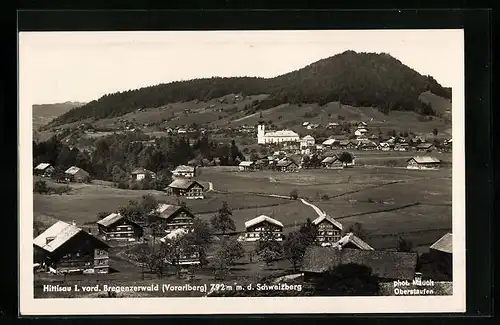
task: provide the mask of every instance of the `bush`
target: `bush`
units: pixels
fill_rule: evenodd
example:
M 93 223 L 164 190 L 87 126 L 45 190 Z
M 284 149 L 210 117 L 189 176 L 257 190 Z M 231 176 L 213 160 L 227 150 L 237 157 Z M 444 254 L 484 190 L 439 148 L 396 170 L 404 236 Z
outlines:
M 65 186 L 54 187 L 56 188 L 50 188 L 50 193 L 57 194 L 59 194 L 60 195 L 71 191 L 71 188 L 67 185 L 63 185 Z
M 129 189 L 129 185 L 125 182 L 119 182 L 118 184 L 117 182 L 117 187 L 120 189 Z
M 49 192 L 49 189 L 45 181 L 41 180 L 37 181 L 36 181 L 34 185 L 34 192 L 37 193 L 44 194 Z
M 321 199 L 324 200 L 328 200 L 331 198 L 326 194 L 322 196 Z
M 291 191 L 290 194 L 290 198 L 294 200 L 298 199 L 298 191 L 295 189 Z

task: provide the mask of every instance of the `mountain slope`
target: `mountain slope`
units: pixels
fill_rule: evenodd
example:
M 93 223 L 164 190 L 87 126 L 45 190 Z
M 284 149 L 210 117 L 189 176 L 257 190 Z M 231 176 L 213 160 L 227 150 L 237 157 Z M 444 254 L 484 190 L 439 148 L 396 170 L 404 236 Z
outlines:
M 159 107 L 174 102 L 184 102 L 194 100 L 205 101 L 233 93 L 241 93 L 245 95 L 270 94 L 269 98 L 264 100 L 250 108 L 250 113 L 286 103 L 317 103 L 321 106 L 329 102 L 337 101 L 354 106 L 375 107 L 384 113 L 393 110 L 406 110 L 422 113 L 422 102 L 419 98 L 420 94 L 429 91 L 438 96 L 451 99 L 451 91 L 443 87 L 430 76 L 423 76 L 387 54 L 367 53 L 357 53 L 353 51 L 345 52 L 316 62 L 301 69 L 273 78 L 240 77 L 230 78 L 211 78 L 169 83 L 106 95 L 81 107 L 73 109 L 57 118 L 48 126 L 54 126 L 78 121 L 89 118 L 98 119 L 121 116 L 139 109 Z
M 75 102 L 63 102 L 65 103 L 45 104 L 36 104 L 32 106 L 32 112 L 33 128 L 35 129 L 50 122 L 57 117 L 67 112 L 76 107 L 81 107 L 87 103 Z

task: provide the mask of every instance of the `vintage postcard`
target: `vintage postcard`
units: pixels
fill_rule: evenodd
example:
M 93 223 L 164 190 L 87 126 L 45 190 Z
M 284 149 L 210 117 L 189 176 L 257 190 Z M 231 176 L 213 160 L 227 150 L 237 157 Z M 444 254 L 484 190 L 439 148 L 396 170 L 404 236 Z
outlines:
M 20 315 L 352 313 L 465 312 L 465 216 L 464 51 L 463 30 L 434 30 L 202 31 L 108 32 L 19 32 L 19 200 Z

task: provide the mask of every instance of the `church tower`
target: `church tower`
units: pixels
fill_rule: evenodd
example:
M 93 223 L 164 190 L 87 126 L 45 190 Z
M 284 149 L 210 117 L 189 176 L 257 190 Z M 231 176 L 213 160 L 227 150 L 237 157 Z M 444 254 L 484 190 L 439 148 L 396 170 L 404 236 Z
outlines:
M 257 127 L 257 143 L 260 144 L 264 144 L 265 142 L 265 125 L 263 122 L 259 122 L 258 126 Z

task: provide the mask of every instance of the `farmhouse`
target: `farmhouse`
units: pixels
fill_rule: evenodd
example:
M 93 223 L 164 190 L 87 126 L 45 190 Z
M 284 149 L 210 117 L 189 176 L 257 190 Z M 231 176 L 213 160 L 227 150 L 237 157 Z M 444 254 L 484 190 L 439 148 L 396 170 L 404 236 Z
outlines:
M 34 169 L 34 175 L 44 176 L 45 177 L 49 177 L 52 175 L 54 171 L 54 167 L 49 163 L 39 163 Z
M 435 150 L 436 148 L 432 143 L 428 143 L 424 142 L 422 143 L 421 143 L 416 146 L 416 150 L 418 151 L 425 152 L 429 152 Z
M 156 176 L 155 173 L 151 171 L 141 167 L 142 168 L 137 168 L 132 171 L 131 174 L 132 179 L 138 181 L 142 180 L 146 178 L 146 175 L 149 175 L 153 180 Z
M 277 162 L 276 165 L 277 170 L 284 172 L 297 172 L 299 167 L 294 161 L 288 160 L 281 160 Z
M 372 141 L 368 140 L 359 140 L 357 148 L 360 150 L 378 150 L 378 148 L 377 144 Z
M 177 168 L 172 171 L 173 176 L 180 177 L 189 178 L 193 178 L 195 175 L 195 167 L 193 166 L 179 165 L 181 166 L 175 167 Z
M 271 144 L 275 143 L 294 142 L 300 142 L 300 136 L 293 131 L 289 130 L 284 130 L 269 132 L 265 132 L 265 125 L 261 123 L 258 125 L 257 136 L 257 140 L 258 144 Z
M 361 239 L 355 235 L 351 232 L 349 233 L 348 233 L 344 236 L 336 243 L 333 246 L 343 249 L 344 248 L 362 249 L 367 250 L 373 250 L 373 248 Z
M 300 140 L 300 148 L 303 149 L 301 148 L 311 147 L 315 145 L 315 140 L 311 135 L 307 135 L 301 139 Z
M 353 141 L 347 140 L 343 140 L 339 141 L 339 147 L 346 149 L 347 148 L 355 148 L 356 146 L 356 145 Z
M 337 156 L 331 156 L 324 158 L 321 162 L 321 163 L 324 168 L 331 169 L 342 169 L 343 167 L 343 163 L 339 160 Z
M 252 161 L 241 161 L 239 165 L 239 171 L 248 171 L 255 170 L 255 163 Z
M 135 241 L 143 236 L 143 230 L 141 226 L 118 213 L 111 213 L 111 214 L 102 219 L 97 222 L 100 236 L 101 236 L 103 240 L 130 241 Z
M 108 244 L 102 241 L 72 224 L 69 224 L 62 221 L 58 221 L 41 234 L 34 239 L 34 249 L 35 261 L 53 269 L 57 272 L 66 273 L 78 272 L 93 273 L 108 273 L 109 266 L 108 265 Z
M 415 279 L 417 260 L 417 253 L 390 251 L 369 250 L 348 248 L 339 249 L 335 247 L 310 246 L 305 252 L 301 268 L 301 270 L 304 274 L 304 281 L 314 281 L 322 277 L 329 269 L 346 264 L 357 264 L 366 266 L 372 268 L 372 273 L 380 278 L 381 282 L 391 282 L 397 280 L 405 280 L 412 281 Z
M 442 268 L 444 267 L 444 273 L 452 275 L 453 246 L 452 233 L 447 233 L 429 247 L 429 253 L 431 257 L 434 263 L 438 265 Z
M 366 130 L 368 129 L 362 128 L 358 128 L 354 133 L 355 136 L 358 137 L 364 136 L 368 131 Z
M 203 191 L 204 187 L 196 181 L 184 179 L 176 179 L 168 185 L 168 186 L 165 190 L 169 195 L 173 195 L 180 196 L 184 197 L 188 199 L 204 199 Z
M 173 260 L 166 258 L 165 262 L 169 264 L 182 265 L 193 265 L 200 264 L 200 256 L 198 252 L 195 248 L 188 254 L 180 246 L 178 254 L 178 260 Z M 164 237 L 159 240 L 168 245 L 170 245 L 169 241 L 176 240 L 184 236 L 189 233 L 189 230 L 183 229 L 182 227 L 171 232 Z
M 341 233 L 343 228 L 341 223 L 330 217 L 325 215 L 319 217 L 311 222 L 318 227 L 318 231 L 316 239 L 317 243 L 323 246 L 326 245 L 330 245 L 337 242 L 341 239 Z
M 265 215 L 260 215 L 260 216 L 245 222 L 246 233 L 243 238 L 244 241 L 258 241 L 261 237 L 263 233 L 267 233 L 272 234 L 277 241 L 282 241 L 283 239 L 282 233 L 284 225 L 279 221 Z
M 439 168 L 440 162 L 440 160 L 436 158 L 428 156 L 415 156 L 407 160 L 407 168 L 410 169 L 435 169 Z
M 177 229 L 192 229 L 193 223 L 195 217 L 189 210 L 182 206 L 163 204 L 161 204 L 156 210 L 158 221 L 160 225 L 160 229 L 164 230 L 164 232 L 169 233 Z
M 90 174 L 84 170 L 78 167 L 74 166 L 68 168 L 65 172 L 66 179 L 69 181 L 76 182 L 86 182 L 90 181 Z

